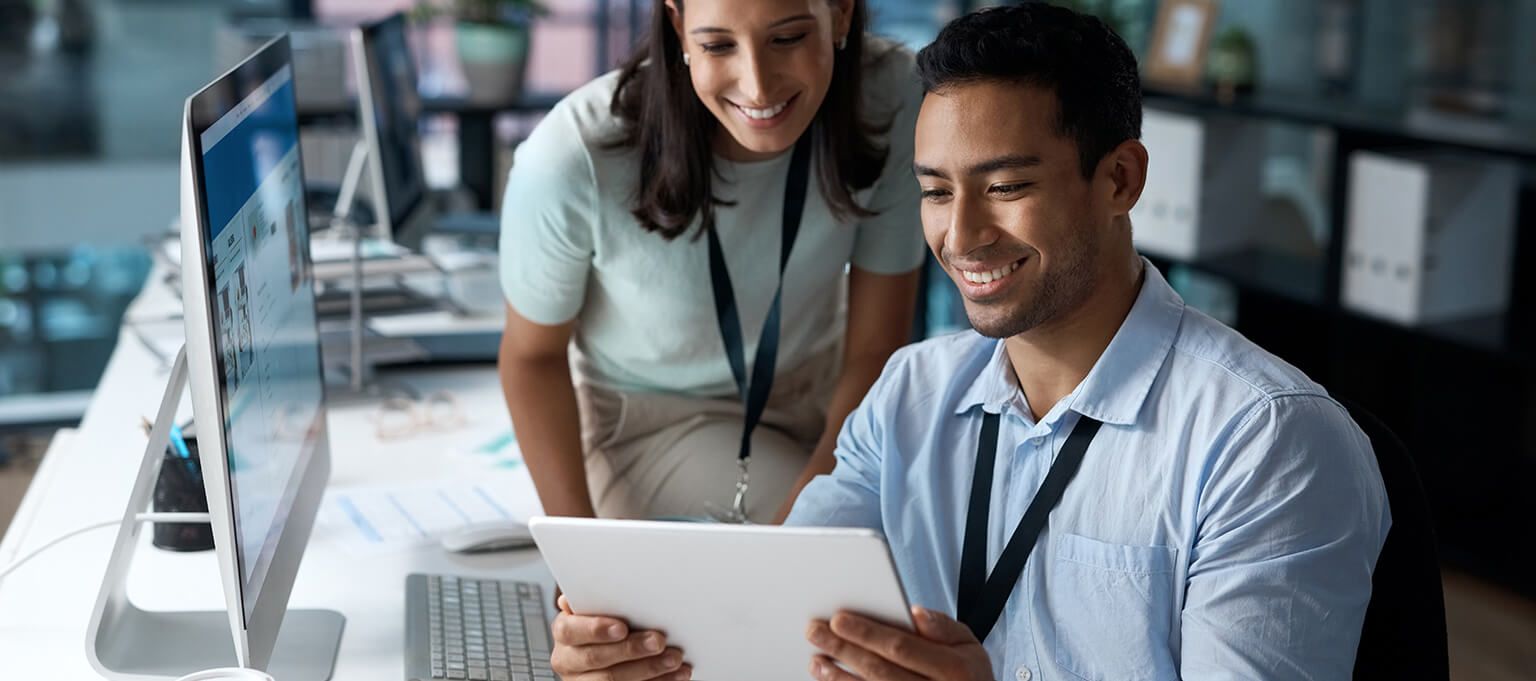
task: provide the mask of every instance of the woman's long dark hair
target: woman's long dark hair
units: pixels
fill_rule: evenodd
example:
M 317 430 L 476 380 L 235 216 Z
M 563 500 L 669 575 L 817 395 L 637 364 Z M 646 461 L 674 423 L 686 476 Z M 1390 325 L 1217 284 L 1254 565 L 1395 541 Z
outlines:
M 623 122 L 623 133 L 611 147 L 638 149 L 641 172 L 630 210 L 643 228 L 670 240 L 684 233 L 697 215 L 702 214 L 701 230 L 713 228 L 714 206 L 730 204 L 712 195 L 714 175 L 712 145 L 720 124 L 694 93 L 678 36 L 673 31 L 664 0 L 655 0 L 649 33 L 622 68 L 610 111 Z M 875 139 L 890 130 L 890 121 L 871 123 L 862 117 L 866 9 L 864 0 L 855 0 L 845 47 L 835 52 L 831 85 L 810 129 L 817 135 L 814 148 L 822 193 L 839 221 L 874 215 L 855 201 L 852 192 L 872 186 L 879 177 L 889 150 Z M 684 0 L 674 0 L 678 11 L 683 12 Z

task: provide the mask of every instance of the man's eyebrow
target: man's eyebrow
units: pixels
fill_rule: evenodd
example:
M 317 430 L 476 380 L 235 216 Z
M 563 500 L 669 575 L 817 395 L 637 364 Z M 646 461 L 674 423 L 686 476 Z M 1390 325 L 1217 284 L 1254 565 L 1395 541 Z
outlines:
M 946 173 L 936 168 L 916 163 L 913 163 L 913 171 L 916 176 L 923 177 L 933 177 L 946 180 L 950 179 Z
M 1039 156 L 1033 155 L 1010 154 L 997 157 L 971 165 L 965 171 L 965 175 L 983 175 L 1002 170 L 1030 168 L 1041 166 L 1043 162 Z M 921 177 L 931 177 L 947 180 L 951 179 L 945 172 L 937 168 L 928 166 L 918 163 L 914 163 L 913 168 L 914 175 Z
M 967 170 L 968 175 L 981 175 L 1003 170 L 1031 168 L 1040 166 L 1043 162 L 1039 156 L 1031 155 L 1010 154 L 993 158 L 970 166 Z

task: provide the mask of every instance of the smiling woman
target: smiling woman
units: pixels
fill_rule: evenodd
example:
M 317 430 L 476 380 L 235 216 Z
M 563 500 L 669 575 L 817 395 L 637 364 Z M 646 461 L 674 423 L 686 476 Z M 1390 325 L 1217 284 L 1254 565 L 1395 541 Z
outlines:
M 771 522 L 784 516 L 799 489 L 813 476 L 832 470 L 836 432 L 895 350 L 908 340 L 922 248 L 917 185 L 911 175 L 913 127 L 922 95 L 909 51 L 866 35 L 864 0 L 655 0 L 649 35 L 623 67 L 575 91 L 551 111 L 517 151 L 503 204 L 502 279 L 509 310 L 500 363 L 509 409 L 544 508 L 550 514 L 618 517 L 699 516 Z
M 623 68 L 614 100 L 614 112 L 629 122 L 617 146 L 637 149 L 654 174 L 643 180 L 632 210 L 641 224 L 670 238 L 681 234 L 697 215 L 704 229 L 714 220 L 711 172 L 713 154 L 737 161 L 767 160 L 786 152 L 815 122 L 820 122 L 817 143 L 821 188 L 840 219 L 868 217 L 872 214 L 853 199 L 852 192 L 869 187 L 879 178 L 886 152 L 878 139 L 890 129 L 890 121 L 862 116 L 864 72 L 892 56 L 893 46 L 878 40 L 866 56 L 865 7 L 862 0 L 796 0 L 788 2 L 709 0 L 657 0 L 649 36 Z

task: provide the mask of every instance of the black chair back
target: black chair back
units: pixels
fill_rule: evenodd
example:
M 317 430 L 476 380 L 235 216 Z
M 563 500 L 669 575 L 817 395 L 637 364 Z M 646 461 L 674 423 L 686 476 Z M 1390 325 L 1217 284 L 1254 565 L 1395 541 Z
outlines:
M 1385 424 L 1359 405 L 1340 399 L 1373 445 L 1388 498 L 1392 523 L 1372 577 L 1373 591 L 1367 610 L 1354 669 L 1355 680 L 1394 679 L 1429 679 L 1444 681 L 1450 677 L 1442 579 L 1426 494 L 1407 446 Z

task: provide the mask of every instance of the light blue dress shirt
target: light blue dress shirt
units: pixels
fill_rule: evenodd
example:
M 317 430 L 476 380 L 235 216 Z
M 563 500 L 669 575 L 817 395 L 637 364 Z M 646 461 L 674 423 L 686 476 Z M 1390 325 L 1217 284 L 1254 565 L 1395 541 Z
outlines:
M 1185 304 L 1149 263 L 1133 310 L 1085 380 L 1036 423 L 1000 342 L 969 331 L 913 345 L 898 352 L 839 434 L 835 472 L 815 479 L 802 493 L 787 524 L 874 528 L 885 533 L 910 602 L 954 616 L 964 525 L 983 411 L 1002 414 L 987 539 L 989 573 L 1080 414 L 1104 423 L 1043 532 L 986 645 L 998 681 L 1188 679 L 1349 679 L 1371 588 L 1371 575 L 1390 523 L 1386 496 L 1370 443 L 1341 406 L 1304 374 Z

